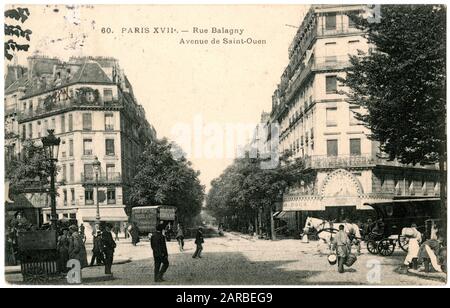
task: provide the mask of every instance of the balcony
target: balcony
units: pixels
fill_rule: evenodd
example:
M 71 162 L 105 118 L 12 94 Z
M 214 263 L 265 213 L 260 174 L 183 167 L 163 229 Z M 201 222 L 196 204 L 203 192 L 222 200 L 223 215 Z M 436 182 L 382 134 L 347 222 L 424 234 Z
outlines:
M 64 111 L 69 110 L 80 107 L 102 108 L 111 107 L 121 107 L 122 105 L 121 100 L 105 101 L 101 100 L 100 98 L 93 102 L 88 102 L 79 98 L 71 98 L 69 99 L 63 100 L 46 104 L 40 104 L 37 108 L 22 110 L 19 111 L 18 120 L 20 122 L 24 122 L 30 120 L 34 118 L 48 116 Z
M 118 184 L 122 183 L 122 179 L 121 174 L 120 172 L 111 172 L 113 173 L 103 174 L 99 175 L 98 179 L 98 183 L 99 185 Z M 81 174 L 81 180 L 82 184 L 87 185 L 96 185 L 96 179 L 95 174 L 91 174 L 89 175 L 82 173 Z
M 362 154 L 360 155 L 350 155 L 328 156 L 325 155 L 321 156 L 310 156 L 305 158 L 305 167 L 313 169 L 323 169 L 346 168 L 356 167 L 361 168 L 370 167 L 374 167 L 378 165 L 384 166 L 405 167 L 427 169 L 434 170 L 438 169 L 436 165 L 427 165 L 423 166 L 419 165 L 407 165 L 403 164 L 396 160 L 392 161 L 388 161 L 386 158 L 383 158 L 373 154 Z
M 352 26 L 349 26 L 348 23 L 338 23 L 337 22 L 336 27 L 330 28 L 322 27 L 318 27 L 316 32 L 317 36 L 317 37 L 336 36 L 340 35 L 361 34 L 364 32 Z

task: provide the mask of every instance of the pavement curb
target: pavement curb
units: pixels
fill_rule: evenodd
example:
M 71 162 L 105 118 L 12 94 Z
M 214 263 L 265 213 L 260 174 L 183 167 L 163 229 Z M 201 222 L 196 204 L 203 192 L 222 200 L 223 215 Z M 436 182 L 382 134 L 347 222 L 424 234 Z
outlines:
M 21 274 L 21 270 L 20 266 L 8 266 L 10 267 L 5 267 L 5 275 L 12 274 Z M 113 265 L 120 265 L 130 263 L 132 262 L 132 258 L 128 258 L 126 259 L 118 259 L 118 260 L 113 262 Z M 92 267 L 97 267 L 99 266 L 97 265 L 96 265 Z M 89 268 L 92 266 L 90 266 L 86 267 Z

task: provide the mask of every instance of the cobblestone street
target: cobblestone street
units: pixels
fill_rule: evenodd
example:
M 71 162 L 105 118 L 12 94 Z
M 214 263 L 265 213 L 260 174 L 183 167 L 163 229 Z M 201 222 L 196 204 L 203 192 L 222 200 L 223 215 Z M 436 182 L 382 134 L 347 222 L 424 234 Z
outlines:
M 348 284 L 357 285 L 366 285 L 371 284 L 367 277 L 374 264 L 380 264 L 380 281 L 372 281 L 372 284 L 387 285 L 442 285 L 440 281 L 422 278 L 408 274 L 401 274 L 396 271 L 403 260 L 405 253 L 397 249 L 393 256 L 389 257 L 371 256 L 363 246 L 362 254 L 356 263 L 343 274 L 337 273 L 337 268 L 328 264 L 326 256 L 327 248 L 315 242 L 305 244 L 298 240 L 287 239 L 278 241 L 258 240 L 245 236 L 227 233 L 225 237 L 209 238 L 205 240 L 205 247 L 202 259 L 192 259 L 195 246 L 192 239 L 186 240 L 185 251 L 181 254 L 175 241 L 168 242 L 170 267 L 165 276 L 166 281 L 161 285 L 313 285 L 317 284 L 334 285 Z M 121 240 L 118 244 L 115 259 L 117 263 L 113 267 L 114 278 L 103 276 L 103 267 L 94 267 L 83 269 L 83 285 L 134 285 L 153 284 L 153 261 L 151 249 L 148 241 L 144 241 L 133 247 L 130 242 Z M 21 283 L 22 279 L 21 275 L 17 272 L 6 275 L 6 280 L 11 283 Z M 53 282 L 59 284 L 65 284 L 64 280 Z M 88 244 L 88 253 L 90 248 Z

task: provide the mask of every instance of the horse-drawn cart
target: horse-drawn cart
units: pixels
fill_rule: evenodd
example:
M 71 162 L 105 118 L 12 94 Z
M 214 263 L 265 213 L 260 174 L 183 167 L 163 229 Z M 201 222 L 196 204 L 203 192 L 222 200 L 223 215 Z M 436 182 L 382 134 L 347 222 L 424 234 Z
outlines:
M 60 271 L 58 265 L 57 238 L 57 233 L 53 230 L 40 230 L 36 231 L 30 231 L 20 232 L 18 236 L 18 249 L 21 267 L 21 272 L 25 282 L 34 283 L 41 283 L 46 281 L 53 277 L 58 276 Z
M 426 236 L 426 222 L 436 217 L 438 212 L 438 202 L 435 200 L 397 200 L 397 202 L 389 203 L 369 204 L 377 212 L 377 220 L 372 227 L 370 232 L 366 237 L 366 243 L 368 251 L 372 254 L 379 254 L 384 256 L 388 256 L 393 254 L 397 245 L 404 251 L 408 251 L 409 238 L 401 233 L 404 228 L 410 228 L 413 224 L 417 225 L 416 229 Z

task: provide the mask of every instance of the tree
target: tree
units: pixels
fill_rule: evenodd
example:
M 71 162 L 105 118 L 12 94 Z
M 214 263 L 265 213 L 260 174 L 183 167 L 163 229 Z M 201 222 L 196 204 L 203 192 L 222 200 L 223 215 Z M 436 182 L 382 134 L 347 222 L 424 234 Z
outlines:
M 200 183 L 199 178 L 199 172 L 192 169 L 191 164 L 183 155 L 176 160 L 171 153 L 172 145 L 165 139 L 147 144 L 145 150 L 141 155 L 137 167 L 138 171 L 132 181 L 130 191 L 130 197 L 131 206 L 140 206 L 162 204 L 176 206 L 178 218 L 188 224 L 194 217 L 200 213 L 204 197 L 204 188 Z
M 44 190 L 44 187 L 49 184 L 49 179 L 51 172 L 51 167 L 50 163 L 46 158 L 43 148 L 32 142 L 25 142 L 23 145 L 20 155 L 4 157 L 8 159 L 5 163 L 5 178 L 10 181 L 10 190 L 13 194 L 23 192 L 25 188 L 35 188 Z
M 222 175 L 212 181 L 210 190 L 207 196 L 206 203 L 207 209 L 220 221 L 228 220 L 227 224 L 232 224 L 230 227 L 236 230 L 243 228 L 257 220 L 259 224 L 264 225 L 261 212 L 270 213 L 277 202 L 281 202 L 284 194 L 287 188 L 297 185 L 303 181 L 308 183 L 312 178 L 312 174 L 305 170 L 303 161 L 300 159 L 292 159 L 288 152 L 281 157 L 281 163 L 276 168 L 270 169 L 264 169 L 260 167 L 262 160 L 261 158 L 250 158 L 248 154 L 243 158 L 236 159 L 232 165 L 225 169 Z
M 447 156 L 446 147 L 446 10 L 444 5 L 381 5 L 381 22 L 373 23 L 361 18 L 352 17 L 359 28 L 364 29 L 369 43 L 374 47 L 371 52 L 350 57 L 352 66 L 347 70 L 346 78 L 341 81 L 349 88 L 349 102 L 363 107 L 368 112 L 356 115 L 371 130 L 371 138 L 380 142 L 381 150 L 387 154 L 391 160 L 396 159 L 405 164 L 426 164 L 439 162 L 441 177 L 441 199 L 443 204 L 446 199 L 446 177 L 445 164 Z
M 28 29 L 24 29 L 19 25 L 10 25 L 5 23 L 4 28 L 5 36 L 11 36 L 19 38 L 24 38 L 28 41 L 30 41 L 30 37 L 32 33 L 32 31 Z M 6 58 L 10 61 L 13 59 L 13 54 L 10 52 L 19 51 L 28 51 L 29 47 L 29 44 L 21 44 L 13 39 L 8 39 L 4 44 L 4 53 Z M 30 15 L 28 8 L 20 8 L 6 10 L 4 14 L 6 18 L 15 19 L 13 20 L 19 21 L 23 24 L 27 20 Z

